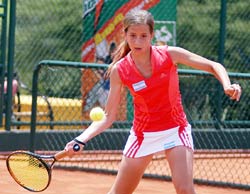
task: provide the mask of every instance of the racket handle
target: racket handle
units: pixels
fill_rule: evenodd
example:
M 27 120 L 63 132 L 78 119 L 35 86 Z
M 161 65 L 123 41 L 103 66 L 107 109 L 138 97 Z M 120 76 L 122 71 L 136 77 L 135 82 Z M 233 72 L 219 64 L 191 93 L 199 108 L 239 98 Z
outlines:
M 61 151 L 55 154 L 54 157 L 56 161 L 57 159 L 57 161 L 67 156 L 68 155 L 68 151 L 66 150 L 62 150 L 64 151 Z M 73 150 L 76 152 L 80 150 L 80 146 L 77 144 L 76 143 L 73 147 Z
M 57 159 L 57 161 L 67 156 L 68 155 L 68 151 L 64 150 L 62 151 L 61 151 L 55 154 L 54 157 L 56 161 Z

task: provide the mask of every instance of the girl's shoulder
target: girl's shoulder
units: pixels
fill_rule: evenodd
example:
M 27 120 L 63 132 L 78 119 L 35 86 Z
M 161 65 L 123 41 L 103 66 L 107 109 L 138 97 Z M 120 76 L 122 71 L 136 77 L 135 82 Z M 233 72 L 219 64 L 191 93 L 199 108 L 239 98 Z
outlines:
M 155 50 L 165 52 L 168 50 L 168 45 L 166 45 L 154 46 L 153 44 L 152 49 Z
M 165 45 L 161 46 L 152 46 L 152 61 L 157 65 L 163 67 L 161 66 L 169 67 L 174 65 L 172 64 L 174 64 L 170 53 L 169 50 L 170 47 L 168 45 Z

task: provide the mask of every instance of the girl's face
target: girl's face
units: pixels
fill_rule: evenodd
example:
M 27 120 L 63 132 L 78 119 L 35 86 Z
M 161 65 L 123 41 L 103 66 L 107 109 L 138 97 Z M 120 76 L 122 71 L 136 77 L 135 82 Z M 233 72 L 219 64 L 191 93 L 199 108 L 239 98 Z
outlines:
M 131 50 L 134 54 L 143 54 L 141 53 L 146 52 L 150 49 L 151 43 L 151 41 L 153 37 L 153 34 L 150 33 L 150 29 L 148 25 L 146 24 L 135 24 L 137 25 L 133 25 L 129 26 L 127 31 L 125 35 L 126 40 Z

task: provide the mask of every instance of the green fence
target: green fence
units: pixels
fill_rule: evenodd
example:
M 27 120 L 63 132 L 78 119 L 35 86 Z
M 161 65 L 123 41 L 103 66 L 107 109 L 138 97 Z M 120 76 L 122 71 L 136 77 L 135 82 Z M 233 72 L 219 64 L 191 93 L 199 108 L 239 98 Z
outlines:
M 10 48 L 15 49 L 15 53 L 11 61 L 4 60 L 5 71 L 8 69 L 8 75 L 12 75 L 12 71 L 16 72 L 21 83 L 20 94 L 30 94 L 30 90 L 32 86 L 32 70 L 39 61 L 46 59 L 74 61 L 81 61 L 82 57 L 82 44 L 85 39 L 84 34 L 89 34 L 92 29 L 83 24 L 83 3 L 90 5 L 92 1 L 78 1 L 70 2 L 66 0 L 48 0 L 34 1 L 30 0 L 14 1 L 6 1 L 1 2 L 13 2 L 10 4 L 10 12 L 8 21 L 16 15 L 15 26 L 15 46 L 10 46 Z M 250 50 L 248 45 L 250 34 L 250 29 L 247 28 L 249 19 L 249 3 L 245 0 L 234 1 L 216 0 L 207 1 L 201 0 L 194 0 L 186 1 L 180 0 L 176 3 L 169 5 L 169 1 L 161 1 L 161 7 L 156 5 L 149 9 L 154 13 L 157 21 L 164 21 L 169 17 L 176 19 L 175 29 L 169 29 L 174 35 L 175 39 L 171 40 L 175 44 L 206 57 L 223 63 L 228 71 L 245 73 L 249 73 L 250 55 Z M 8 93 L 9 99 L 7 105 L 10 114 L 11 110 L 11 95 Z M 105 1 L 111 5 L 113 1 Z M 109 6 L 105 7 L 107 13 Z M 171 7 L 168 9 L 162 9 L 166 7 Z M 14 65 L 13 70 L 10 66 Z M 16 10 L 12 9 L 16 6 Z M 13 30 L 11 26 L 9 30 Z M 10 124 L 9 120 L 6 124 Z
M 92 28 L 84 26 L 82 17 L 83 11 L 83 5 L 82 1 L 78 1 L 70 2 L 66 0 L 43 0 L 39 1 L 25 0 L 17 1 L 16 22 L 15 70 L 19 73 L 20 77 L 24 83 L 31 87 L 32 73 L 30 70 L 40 61 L 46 59 L 81 61 L 81 48 L 83 40 L 85 40 L 82 36 L 93 29 Z M 215 60 L 221 60 L 229 71 L 234 72 L 249 72 L 249 62 L 250 50 L 247 43 L 250 41 L 250 29 L 247 28 L 249 19 L 249 4 L 247 0 L 231 1 L 227 1 L 226 7 L 226 15 L 223 17 L 221 2 L 226 3 L 226 1 L 210 0 L 212 1 L 196 0 L 185 1 L 183 0 L 177 1 L 176 24 L 176 45 L 180 46 L 206 57 Z M 165 20 L 170 10 L 166 9 L 159 9 L 157 15 L 157 20 Z M 224 27 L 225 25 L 225 34 L 220 35 L 220 31 Z M 162 6 L 165 7 L 163 0 Z M 163 18 L 159 18 L 161 14 Z M 157 12 L 157 10 L 152 11 Z
M 84 121 L 89 121 L 88 114 L 90 109 L 96 106 L 100 106 L 104 107 L 106 101 L 100 101 L 102 95 L 106 99 L 104 88 L 106 83 L 102 76 L 108 65 L 103 64 L 87 63 L 64 61 L 47 60 L 41 62 L 34 68 L 32 94 L 36 98 L 32 97 L 33 103 L 37 102 L 37 96 L 47 96 L 54 118 L 57 113 L 59 121 L 53 121 L 37 123 L 33 126 L 40 125 L 53 124 L 54 126 L 77 125 L 82 125 Z M 222 90 L 219 83 L 212 75 L 202 71 L 183 69 L 179 69 L 180 80 L 180 84 L 184 106 L 189 121 L 193 126 L 193 128 L 206 129 L 217 129 L 250 128 L 250 116 L 248 112 L 250 105 L 245 103 L 250 96 L 249 90 L 247 86 L 250 80 L 250 74 L 244 73 L 229 73 L 230 79 L 234 82 L 240 83 L 244 91 L 240 102 L 230 100 L 224 93 L 219 94 Z M 121 102 L 122 115 L 118 115 L 118 121 L 125 121 L 125 123 L 130 123 L 133 112 L 132 103 L 128 95 L 125 95 Z M 73 114 L 73 109 L 76 102 L 72 101 L 71 107 L 69 104 L 60 104 L 67 107 L 66 111 L 58 110 L 52 110 L 64 99 L 69 101 L 75 99 L 81 102 L 79 112 L 80 117 L 71 116 L 68 120 L 60 118 L 69 118 L 68 114 Z M 13 122 L 13 124 L 22 125 L 18 122 Z M 37 107 L 37 104 L 32 105 L 32 108 Z M 127 126 L 118 126 L 125 129 Z M 39 100 L 44 102 L 44 97 Z M 32 110 L 34 113 L 38 110 Z

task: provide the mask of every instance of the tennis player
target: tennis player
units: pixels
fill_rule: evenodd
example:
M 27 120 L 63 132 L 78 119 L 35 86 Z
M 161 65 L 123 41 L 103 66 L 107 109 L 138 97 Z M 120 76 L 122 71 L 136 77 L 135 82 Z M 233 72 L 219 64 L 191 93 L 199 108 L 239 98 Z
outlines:
M 172 180 L 176 190 L 177 194 L 195 194 L 193 182 L 193 142 L 191 132 L 191 127 L 187 120 L 186 116 L 183 109 L 179 85 L 177 69 L 177 64 L 182 64 L 211 73 L 219 80 L 223 87 L 224 93 L 233 100 L 239 101 L 242 92 L 239 84 L 232 84 L 224 67 L 220 64 L 197 55 L 179 47 L 167 46 L 153 46 L 151 43 L 153 37 L 154 27 L 154 22 L 153 17 L 148 11 L 140 10 L 133 10 L 126 15 L 123 22 L 124 26 L 125 38 L 124 42 L 119 46 L 113 60 L 108 70 L 110 78 L 110 90 L 105 109 L 106 116 L 102 121 L 94 122 L 81 134 L 75 140 L 85 143 L 108 128 L 115 121 L 117 111 L 121 97 L 122 88 L 126 85 L 133 97 L 134 111 L 133 125 L 131 131 L 124 149 L 122 159 L 115 182 L 111 188 L 108 194 L 132 194 L 136 188 L 154 154 L 161 151 L 164 151 L 171 170 Z M 64 147 L 71 154 L 75 154 L 72 148 L 76 141 L 73 140 Z M 81 150 L 85 146 L 81 146 Z

